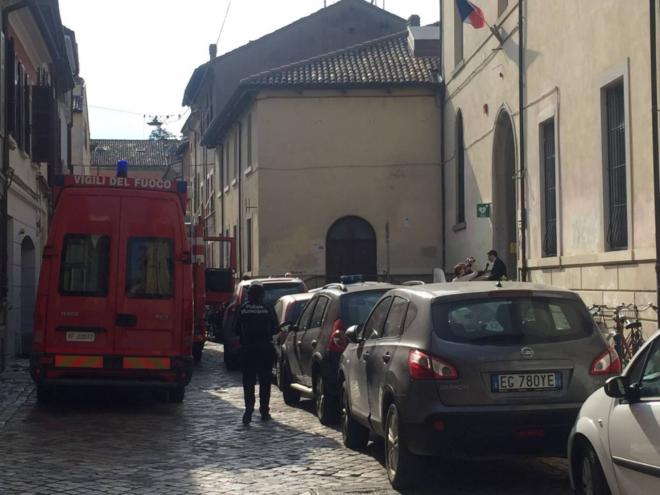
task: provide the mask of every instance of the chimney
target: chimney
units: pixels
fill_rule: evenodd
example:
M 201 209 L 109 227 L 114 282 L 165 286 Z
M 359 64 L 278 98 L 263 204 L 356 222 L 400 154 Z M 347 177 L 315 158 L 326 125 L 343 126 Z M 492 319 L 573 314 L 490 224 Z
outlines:
M 415 14 L 416 15 L 412 15 L 408 18 L 407 25 L 410 27 L 419 27 L 421 21 L 420 16 Z
M 216 58 L 217 54 L 217 45 L 215 44 L 210 44 L 209 47 L 209 52 L 210 60 L 212 60 Z
M 413 55 L 417 57 L 440 57 L 440 26 L 427 26 L 421 27 L 408 25 L 408 41 L 410 49 Z

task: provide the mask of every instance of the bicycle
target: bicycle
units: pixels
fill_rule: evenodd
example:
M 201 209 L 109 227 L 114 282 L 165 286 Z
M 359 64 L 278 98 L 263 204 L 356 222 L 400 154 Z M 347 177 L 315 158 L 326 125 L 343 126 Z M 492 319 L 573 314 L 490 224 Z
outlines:
M 615 334 L 613 337 L 615 349 L 619 355 L 624 365 L 628 363 L 643 345 L 645 341 L 642 330 L 643 325 L 639 318 L 640 308 L 633 304 L 628 305 L 621 305 L 616 308 L 613 319 L 615 323 Z M 647 305 L 643 310 L 644 312 L 653 305 Z

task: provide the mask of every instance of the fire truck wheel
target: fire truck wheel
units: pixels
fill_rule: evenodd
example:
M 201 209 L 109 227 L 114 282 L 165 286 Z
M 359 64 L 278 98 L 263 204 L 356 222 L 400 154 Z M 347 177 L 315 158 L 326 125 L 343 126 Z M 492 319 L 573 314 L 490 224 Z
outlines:
M 178 386 L 178 387 L 168 392 L 168 401 L 171 403 L 179 403 L 183 402 L 185 393 L 185 388 L 182 386 Z
M 203 349 L 204 345 L 204 342 L 195 342 L 194 344 L 193 342 L 192 355 L 195 362 L 200 362 L 202 358 Z
M 56 395 L 55 391 L 52 387 L 48 387 L 43 385 L 37 385 L 36 395 L 38 403 L 42 404 L 46 404 L 51 403 L 55 401 Z

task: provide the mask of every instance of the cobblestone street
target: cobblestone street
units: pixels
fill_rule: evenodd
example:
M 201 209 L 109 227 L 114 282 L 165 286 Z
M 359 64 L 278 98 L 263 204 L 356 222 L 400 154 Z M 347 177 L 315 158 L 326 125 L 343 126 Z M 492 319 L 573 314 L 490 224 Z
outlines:
M 366 451 L 358 453 L 342 448 L 340 432 L 320 425 L 306 402 L 299 410 L 285 406 L 277 389 L 273 390 L 273 422 L 264 424 L 257 421 L 249 428 L 241 427 L 242 397 L 238 374 L 227 374 L 221 364 L 221 347 L 212 344 L 205 352 L 204 360 L 197 369 L 183 405 L 164 404 L 145 394 L 96 391 L 70 394 L 54 405 L 38 406 L 25 368 L 19 365 L 0 376 L 0 494 L 80 494 L 103 493 L 159 494 L 256 493 L 391 493 L 382 462 L 382 445 L 372 442 Z M 550 459 L 512 461 L 429 464 L 426 493 L 463 494 L 566 494 L 569 488 L 564 461 Z

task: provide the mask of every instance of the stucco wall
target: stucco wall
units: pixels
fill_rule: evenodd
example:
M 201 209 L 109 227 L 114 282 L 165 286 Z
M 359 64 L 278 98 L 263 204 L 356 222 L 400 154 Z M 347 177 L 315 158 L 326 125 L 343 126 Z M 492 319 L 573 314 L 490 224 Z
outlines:
M 526 73 L 525 102 L 527 250 L 530 280 L 578 290 L 588 304 L 655 303 L 653 190 L 652 179 L 648 3 L 611 0 L 561 1 L 526 3 L 525 20 Z M 506 41 L 502 49 L 486 29 L 477 30 L 465 25 L 465 66 L 456 73 L 453 67 L 453 1 L 445 4 L 445 73 L 448 89 L 445 126 L 447 174 L 448 185 L 455 183 L 455 120 L 458 109 L 462 110 L 465 127 L 466 163 L 467 229 L 456 233 L 452 229 L 456 201 L 451 186 L 448 190 L 448 260 L 453 263 L 463 258 L 466 251 L 482 254 L 493 238 L 491 221 L 475 219 L 474 204 L 492 201 L 493 128 L 499 107 L 507 108 L 514 119 L 516 146 L 520 135 L 518 115 L 517 2 L 510 1 L 509 11 L 499 19 Z M 627 251 L 607 252 L 605 222 L 601 88 L 619 76 L 626 80 L 627 153 L 630 223 Z M 558 214 L 558 256 L 542 257 L 543 205 L 539 124 L 549 119 L 555 122 Z M 489 21 L 497 18 L 496 3 L 482 6 Z
M 393 274 L 431 274 L 441 261 L 439 138 L 440 134 L 439 110 L 434 93 L 421 90 L 399 90 L 388 93 L 384 91 L 263 92 L 251 110 L 253 126 L 253 170 L 244 176 L 243 201 L 246 217 L 253 217 L 255 237 L 255 266 L 253 272 L 265 275 L 290 271 L 307 275 L 324 274 L 326 269 L 325 246 L 328 229 L 341 217 L 355 215 L 366 219 L 376 231 L 378 251 L 378 271 L 381 275 L 389 270 Z M 230 185 L 225 197 L 225 226 L 235 225 L 238 205 L 237 189 Z M 386 238 L 386 227 L 389 223 L 389 247 Z

